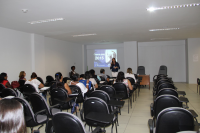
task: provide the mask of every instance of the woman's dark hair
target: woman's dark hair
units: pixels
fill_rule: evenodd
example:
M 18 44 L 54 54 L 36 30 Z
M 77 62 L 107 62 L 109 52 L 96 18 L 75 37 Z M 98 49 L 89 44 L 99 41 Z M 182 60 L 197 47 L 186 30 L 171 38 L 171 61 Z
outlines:
M 61 84 L 60 80 L 62 76 L 63 75 L 59 72 L 58 71 L 55 75 L 56 84 L 56 88 L 59 87 L 57 88 L 62 87 L 63 87 L 62 82 Z
M 80 77 L 80 78 L 84 78 L 85 76 L 85 74 L 81 74 Z
M 85 74 L 85 79 L 87 80 L 91 78 L 91 73 L 88 71 L 86 71 Z
M 71 66 L 71 71 L 74 67 L 75 70 L 75 66 Z
M 100 73 L 103 73 L 105 70 L 104 69 L 100 69 Z
M 31 80 L 33 78 L 37 78 L 37 75 L 34 71 L 31 76 Z
M 4 79 L 7 75 L 7 73 L 3 73 L 5 72 L 1 73 L 1 75 Z
M 123 79 L 125 79 L 124 74 L 124 72 L 120 71 L 117 76 L 116 81 L 117 82 L 123 82 Z
M 2 99 L 0 102 L 0 132 L 3 133 L 27 133 L 26 128 L 25 122 L 24 115 L 23 107 L 21 103 L 13 99 Z
M 116 63 L 116 59 L 114 58 L 112 58 L 112 64 L 115 64 L 113 63 L 113 59 L 114 59 Z
M 21 71 L 19 75 L 19 78 L 22 79 L 24 78 L 25 71 Z
M 73 81 L 78 81 L 79 75 L 80 74 L 73 74 L 71 78 Z
M 2 83 L 4 79 L 4 76 L 0 75 L 0 83 Z
M 90 73 L 93 77 L 95 73 L 95 70 L 91 69 L 90 72 Z

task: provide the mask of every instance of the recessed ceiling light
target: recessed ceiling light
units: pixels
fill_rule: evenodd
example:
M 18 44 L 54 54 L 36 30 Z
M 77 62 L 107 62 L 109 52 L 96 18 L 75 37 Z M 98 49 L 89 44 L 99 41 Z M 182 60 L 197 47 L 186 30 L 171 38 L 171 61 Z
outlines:
M 171 38 L 153 38 L 151 39 L 149 40 L 164 40 L 173 39 Z
M 177 30 L 181 28 L 164 28 L 162 29 L 151 29 L 148 31 L 159 31 L 172 30 Z
M 77 35 L 73 35 L 73 37 L 77 37 L 86 36 L 98 35 L 95 33 L 91 34 L 83 34 Z
M 57 21 L 64 20 L 64 18 L 55 18 L 51 19 L 42 20 L 27 22 L 31 24 L 36 24 L 48 22 L 52 22 Z
M 154 7 L 146 8 L 148 9 L 146 10 L 151 12 L 157 10 L 170 9 L 180 8 L 185 7 L 191 7 L 200 6 L 200 3 L 193 3 L 191 4 L 184 4 L 180 5 L 166 6 L 158 7 Z

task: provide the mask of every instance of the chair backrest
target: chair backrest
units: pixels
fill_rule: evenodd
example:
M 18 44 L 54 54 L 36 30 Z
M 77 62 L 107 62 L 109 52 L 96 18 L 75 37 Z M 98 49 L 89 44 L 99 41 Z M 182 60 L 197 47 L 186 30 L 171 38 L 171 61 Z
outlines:
M 78 103 L 80 103 L 84 101 L 84 96 L 83 98 L 82 92 L 79 86 L 75 85 L 71 85 L 69 86 L 73 94 L 74 93 L 78 93 L 79 94 L 76 101 Z
M 173 85 L 173 81 L 172 81 L 167 78 L 163 79 L 159 79 L 156 84 L 156 86 L 158 86 L 163 83 L 172 83 Z
M 155 101 L 154 102 L 154 108 L 153 106 L 154 110 L 154 116 L 156 119 L 158 115 L 163 109 L 171 107 L 182 107 L 182 105 L 178 98 L 174 96 L 170 95 L 162 95 L 158 97 L 157 97 Z
M 91 97 L 87 98 L 84 102 L 83 106 L 84 112 L 84 118 L 88 113 L 93 112 L 97 112 L 101 113 L 110 114 L 107 104 L 105 101 L 99 98 L 95 97 Z
M 137 74 L 141 75 L 145 75 L 145 67 L 143 66 L 138 66 L 137 73 Z
M 21 88 L 25 83 L 27 81 L 23 80 L 19 80 L 18 82 L 20 85 Z
M 18 97 L 14 97 L 16 98 L 12 98 L 18 101 L 23 105 L 24 109 L 24 114 L 26 122 L 26 126 L 29 127 L 33 127 L 33 126 L 36 122 L 36 120 L 34 116 L 34 114 L 28 102 L 24 99 Z
M 97 97 L 103 100 L 107 103 L 110 101 L 110 97 L 105 91 L 101 90 L 96 90 L 92 92 L 91 91 L 90 97 Z
M 120 82 L 116 82 L 118 83 L 114 83 L 113 86 L 115 89 L 117 94 L 119 94 L 123 95 L 123 99 L 125 99 L 129 97 L 129 94 L 127 88 L 125 84 Z
M 33 109 L 34 114 L 35 113 L 45 109 L 47 111 L 48 115 L 51 115 L 49 107 L 46 102 L 46 101 L 43 96 L 37 93 L 32 93 L 30 97 L 30 101 Z
M 52 119 L 53 126 L 53 130 L 54 128 L 55 133 L 61 133 L 65 132 L 70 133 L 86 133 L 85 129 L 84 128 L 82 121 L 76 116 L 72 114 L 65 112 L 60 112 L 56 114 L 55 114 Z
M 50 82 L 49 83 L 55 80 L 54 79 L 52 76 L 48 75 L 47 77 L 46 75 L 46 82 Z
M 99 76 L 101 79 L 101 81 L 105 81 L 106 80 L 103 76 Z
M 29 84 L 25 84 L 22 89 L 23 90 L 23 94 L 27 96 L 30 96 L 31 94 L 36 92 L 37 93 L 36 89 L 33 85 Z
M 174 89 L 168 88 L 164 88 L 160 90 L 159 90 L 156 96 L 157 97 L 158 97 L 162 95 L 167 95 L 165 94 L 176 96 L 174 97 L 178 97 L 178 92 Z
M 43 84 L 44 84 L 44 82 L 42 78 L 41 77 L 37 77 L 38 80 Z
M 157 87 L 157 91 L 158 91 L 164 88 L 170 88 L 175 89 L 175 88 L 174 84 L 170 83 L 163 83 L 158 86 Z
M 17 94 L 15 90 L 10 88 L 6 88 L 4 89 L 3 90 L 1 96 L 3 97 L 12 96 L 17 97 Z
M 2 90 L 6 88 L 3 84 L 2 84 L 0 82 L 0 92 L 4 91 Z
M 115 89 L 111 86 L 109 85 L 104 85 L 100 87 L 99 90 L 102 90 L 106 92 L 110 97 L 110 98 L 114 98 L 113 97 L 116 93 Z
M 163 66 L 160 66 L 158 74 L 162 74 L 167 75 L 167 66 L 161 65 Z
M 131 77 L 127 77 L 127 78 L 131 83 L 131 85 L 134 85 L 135 84 L 135 80 Z
M 167 108 L 161 111 L 158 116 L 157 119 L 156 125 L 156 129 L 155 133 L 175 133 L 181 131 L 193 131 L 194 129 L 194 120 L 192 115 L 188 110 L 181 108 L 177 107 L 173 107 L 171 108 Z

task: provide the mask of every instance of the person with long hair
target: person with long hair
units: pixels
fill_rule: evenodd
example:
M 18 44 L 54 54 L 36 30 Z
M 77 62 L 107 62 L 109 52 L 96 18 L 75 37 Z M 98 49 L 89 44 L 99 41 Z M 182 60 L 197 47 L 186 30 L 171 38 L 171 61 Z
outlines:
M 1 73 L 0 78 L 0 83 L 2 84 L 7 88 L 12 88 L 12 87 L 7 79 L 8 75 L 7 77 L 7 73 L 3 73 L 5 72 Z
M 90 90 L 92 86 L 92 82 L 90 80 L 91 75 L 89 71 L 86 71 L 84 75 L 85 78 L 78 81 L 82 83 L 83 83 L 88 90 Z
M 116 81 L 115 79 L 114 83 L 120 82 L 125 84 L 127 88 L 128 92 L 130 91 L 128 90 L 133 90 L 133 86 L 132 86 L 130 81 L 127 79 L 125 79 L 124 74 L 125 73 L 120 71 L 117 76 Z
M 25 75 L 26 77 L 26 75 L 25 71 L 21 71 L 19 75 L 19 80 L 26 80 Z
M 25 121 L 24 114 L 23 105 L 19 102 L 13 99 L 3 99 L 1 100 L 0 101 L 0 133 L 27 133 Z
M 38 88 L 42 88 L 45 86 L 37 79 L 37 75 L 34 71 L 31 76 L 31 79 L 26 81 L 25 84 L 29 84 L 33 85 L 38 93 L 40 92 Z
M 125 78 L 130 77 L 134 79 L 134 80 L 136 84 L 136 79 L 134 73 L 133 75 L 132 70 L 133 69 L 129 68 L 128 67 L 127 72 L 125 75 Z
M 52 88 L 62 88 L 66 90 L 68 94 L 72 94 L 71 90 L 68 85 L 67 83 L 63 83 L 63 77 L 61 72 L 57 72 L 55 75 L 56 84 L 55 82 L 51 87 Z
M 112 62 L 111 63 L 110 68 L 112 72 L 112 77 L 117 77 L 118 71 L 120 68 L 120 66 L 118 62 L 116 62 L 115 58 L 112 58 Z

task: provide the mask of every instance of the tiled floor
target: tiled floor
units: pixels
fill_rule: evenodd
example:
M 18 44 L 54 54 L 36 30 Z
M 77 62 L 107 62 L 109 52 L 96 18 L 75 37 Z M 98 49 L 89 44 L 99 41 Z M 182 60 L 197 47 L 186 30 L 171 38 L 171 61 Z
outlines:
M 121 115 L 119 115 L 119 120 L 118 133 L 149 133 L 148 123 L 148 119 L 152 118 L 151 117 L 150 112 L 150 103 L 154 102 L 153 101 L 152 90 L 152 85 L 151 83 L 151 88 L 149 91 L 148 87 L 144 88 L 141 88 L 140 94 L 139 96 L 133 104 L 131 109 L 128 115 L 128 106 L 127 99 L 124 106 L 121 110 Z M 175 83 L 175 84 L 179 91 L 184 91 L 186 92 L 186 96 L 189 100 L 189 105 L 188 103 L 189 109 L 194 109 L 199 116 L 200 114 L 200 95 L 197 94 L 197 89 L 195 84 L 177 83 Z M 44 128 L 45 130 L 45 126 L 43 126 L 40 130 L 41 133 L 45 133 Z M 106 130 L 107 133 L 110 133 L 111 131 L 111 127 L 107 127 Z M 30 133 L 30 128 L 26 128 L 28 129 L 28 133 Z M 200 116 L 197 118 L 199 122 L 200 120 Z M 115 133 L 115 126 L 114 128 L 113 133 Z M 86 130 L 88 130 L 88 126 L 86 126 Z M 37 129 L 37 127 L 33 128 L 36 129 Z

